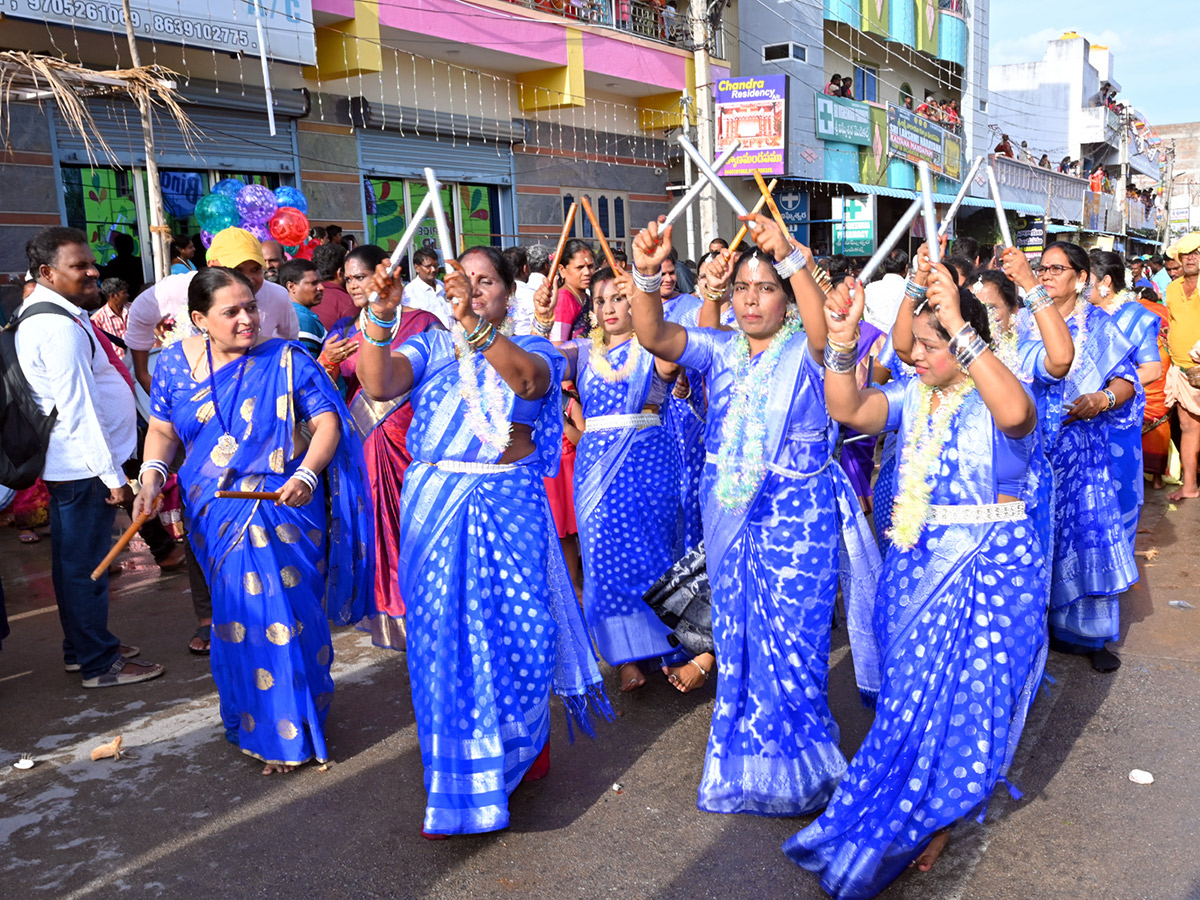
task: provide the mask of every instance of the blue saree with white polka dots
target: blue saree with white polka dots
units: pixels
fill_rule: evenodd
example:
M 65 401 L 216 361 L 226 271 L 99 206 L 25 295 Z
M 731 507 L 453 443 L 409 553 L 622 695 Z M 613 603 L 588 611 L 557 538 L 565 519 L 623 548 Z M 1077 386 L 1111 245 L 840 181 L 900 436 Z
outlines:
M 874 608 L 874 635 L 880 649 L 880 684 L 874 722 L 822 816 L 784 843 L 783 850 L 797 864 L 819 875 L 823 889 L 839 900 L 875 897 L 916 858 L 935 833 L 983 807 L 996 783 L 1008 770 L 1044 665 L 1047 644 L 1046 609 L 1048 590 L 1051 483 L 1037 430 L 1021 440 L 1001 436 L 977 391 L 970 393 L 955 417 L 933 488 L 931 504 L 989 504 L 997 502 L 996 455 L 1000 449 L 1028 462 L 1019 497 L 1027 506 L 1023 520 L 925 526 L 915 546 L 906 551 L 889 544 Z M 903 427 L 917 411 L 919 382 L 891 383 L 882 388 L 889 401 L 889 428 Z M 855 656 L 856 673 L 866 659 Z
M 237 388 L 239 361 L 229 362 L 215 371 L 215 396 L 207 378 L 195 382 L 181 344 L 172 344 L 160 353 L 151 396 L 152 416 L 172 425 L 185 447 L 186 459 L 178 474 L 184 491 L 188 536 L 212 594 L 213 614 L 210 662 L 227 739 L 246 753 L 271 764 L 289 765 L 329 759 L 323 729 L 333 696 L 330 619 L 342 626 L 375 614 L 370 588 L 374 574 L 372 520 L 365 505 L 363 450 L 345 405 L 325 373 L 299 345 L 276 339 L 252 347 L 245 355 L 243 383 Z M 342 435 L 333 459 L 324 471 L 311 501 L 302 507 L 277 506 L 269 501 L 215 498 L 216 490 L 279 491 L 302 461 L 296 437 L 299 424 L 327 411 L 338 414 Z M 222 416 L 239 444 L 229 456 L 217 444 L 223 432 Z
M 1110 433 L 1140 428 L 1145 395 L 1136 375 L 1133 346 L 1121 333 L 1112 317 L 1096 306 L 1086 306 L 1086 337 L 1066 378 L 1055 381 L 1045 370 L 1045 349 L 1026 311 L 1017 318 L 1022 371 L 1027 373 L 1039 411 L 1039 421 L 1055 476 L 1055 543 L 1049 619 L 1052 636 L 1079 649 L 1098 649 L 1119 637 L 1119 595 L 1133 585 L 1139 578 L 1123 516 L 1110 450 Z M 1065 408 L 1082 394 L 1099 391 L 1113 378 L 1123 378 L 1135 387 L 1135 396 L 1129 403 L 1088 420 L 1065 424 Z M 1067 322 L 1073 337 L 1078 335 L 1073 315 Z
M 577 448 L 574 478 L 576 511 L 584 568 L 583 610 L 600 654 L 610 665 L 675 654 L 675 649 L 668 639 L 673 633 L 643 600 L 644 593 L 674 564 L 680 513 L 678 454 L 671 434 L 660 424 L 643 427 L 631 425 L 600 430 L 586 427 Z M 631 374 L 623 380 L 608 383 L 591 365 L 591 341 L 583 338 L 560 347 L 570 364 L 568 378 L 576 382 L 586 421 L 602 416 L 640 414 L 650 397 L 652 383 L 656 389 L 654 404 L 661 404 L 667 390 L 655 372 L 653 356 L 629 340 L 608 352 L 609 365 L 620 370 L 634 351 L 638 357 Z
M 566 361 L 548 341 L 531 336 L 512 339 L 525 350 L 545 358 L 551 372 L 551 387 L 540 401 L 521 401 L 523 411 L 536 406 L 532 423 L 535 452 L 511 467 L 486 471 L 502 454 L 482 442 L 467 424 L 453 339 L 449 332 L 430 332 L 409 338 L 400 348 L 413 366 L 415 386 L 410 399 L 415 414 L 406 441 L 413 460 L 403 483 L 399 564 L 401 594 L 406 600 L 407 655 L 427 796 L 423 830 L 432 834 L 480 833 L 508 827 L 508 799 L 549 739 L 551 690 L 563 698 L 572 722 L 590 731 L 588 712 L 610 714 L 601 679 L 554 528 L 542 478 L 557 472 L 563 427 L 560 383 Z M 510 421 L 518 398 L 507 385 L 500 382 L 506 417 Z M 442 461 L 485 464 L 474 472 L 438 467 Z M 478 374 L 481 383 L 489 367 L 483 361 Z
M 716 699 L 698 802 L 704 811 L 782 816 L 802 815 L 824 805 L 847 766 L 827 698 L 831 621 L 839 580 L 848 599 L 859 593 L 873 595 L 879 554 L 845 472 L 832 457 L 837 432 L 824 407 L 822 367 L 813 360 L 804 333 L 791 335 L 772 374 L 765 411 L 764 459 L 768 465 L 764 480 L 745 509 L 734 511 L 723 507 L 714 494 L 722 430 L 735 389 L 733 378 L 737 333 L 688 328 L 688 344 L 678 363 L 703 373 L 709 405 L 706 435 L 708 458 L 702 477 L 705 545 L 712 592 L 713 633 L 719 672 Z
M 662 411 L 663 426 L 674 438 L 678 458 L 682 527 L 681 542 L 676 546 L 675 558 L 681 558 L 684 553 L 697 547 L 703 539 L 700 482 L 705 463 L 705 448 L 704 441 L 706 410 L 704 392 L 699 388 L 703 375 L 690 370 L 686 376 L 689 383 L 689 392 L 687 397 L 676 397 L 674 391 L 669 392 Z M 697 327 L 702 300 L 690 294 L 677 294 L 663 302 L 665 320 L 687 327 Z

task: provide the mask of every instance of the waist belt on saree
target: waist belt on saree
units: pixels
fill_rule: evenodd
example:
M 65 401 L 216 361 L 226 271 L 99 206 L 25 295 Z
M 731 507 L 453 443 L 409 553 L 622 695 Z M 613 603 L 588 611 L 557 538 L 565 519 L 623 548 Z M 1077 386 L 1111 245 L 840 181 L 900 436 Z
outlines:
M 801 472 L 771 463 L 765 463 L 765 469 L 769 472 L 788 478 L 801 480 L 813 477 L 820 474 L 826 470 L 834 460 L 833 456 L 828 456 L 825 460 L 817 469 L 807 472 Z M 716 464 L 719 459 L 718 455 L 713 453 L 706 453 L 706 462 Z
M 639 413 L 637 414 L 625 414 L 605 415 L 592 417 L 585 419 L 585 430 L 590 431 L 615 430 L 630 428 L 640 429 L 659 426 L 662 422 L 658 413 Z
M 434 464 L 440 470 L 457 473 L 476 474 L 495 474 L 504 473 L 516 470 L 523 467 L 513 464 L 493 464 L 477 462 L 454 460 L 441 460 Z
M 1025 501 L 1012 501 L 1003 503 L 970 505 L 931 505 L 926 522 L 931 525 L 977 524 L 1010 521 L 1021 521 L 1027 517 Z

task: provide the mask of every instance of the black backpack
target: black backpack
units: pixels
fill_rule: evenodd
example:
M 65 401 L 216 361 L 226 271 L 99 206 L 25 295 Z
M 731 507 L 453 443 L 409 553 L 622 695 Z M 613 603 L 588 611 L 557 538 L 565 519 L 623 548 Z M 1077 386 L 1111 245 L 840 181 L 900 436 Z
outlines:
M 29 306 L 0 333 L 0 484 L 14 490 L 21 490 L 31 487 L 41 475 L 44 468 L 50 434 L 57 417 L 56 408 L 44 415 L 19 365 L 15 344 L 17 328 L 31 316 L 39 314 L 57 314 L 79 321 L 62 307 L 50 302 L 38 302 Z M 92 334 L 88 335 L 94 355 L 95 344 Z

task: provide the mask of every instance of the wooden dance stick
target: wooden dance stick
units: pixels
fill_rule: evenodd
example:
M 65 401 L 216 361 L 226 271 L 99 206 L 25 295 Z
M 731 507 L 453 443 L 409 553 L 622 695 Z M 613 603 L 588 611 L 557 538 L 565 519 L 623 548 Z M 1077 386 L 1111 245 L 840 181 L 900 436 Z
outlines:
M 389 277 L 393 274 L 406 250 L 415 235 L 420 223 L 429 213 L 433 201 L 431 195 L 427 194 L 418 206 L 407 227 L 393 251 L 389 262 L 388 273 Z M 368 299 L 368 305 L 377 302 L 379 298 L 378 292 L 372 291 Z
M 599 241 L 601 248 L 609 267 L 614 273 L 622 271 L 618 266 L 613 255 L 610 247 L 600 226 L 587 196 L 585 194 L 580 201 L 585 213 L 591 224 L 595 234 Z
M 984 155 L 980 154 L 975 159 L 967 175 L 963 180 L 952 204 L 944 217 L 938 232 L 938 239 L 946 235 L 961 205 L 972 182 L 985 159 Z
M 929 164 L 921 160 L 918 164 L 918 169 L 921 181 L 921 195 L 924 217 L 926 244 L 931 263 L 937 266 L 941 261 L 940 245 L 938 238 L 938 230 L 939 226 L 932 196 L 932 176 Z
M 730 245 L 730 250 L 734 252 L 744 239 L 749 229 L 749 223 L 743 222 L 741 227 L 734 237 L 733 241 Z M 766 195 L 760 197 L 756 204 L 750 211 L 751 214 L 758 214 L 767 202 Z M 773 191 L 778 182 L 777 178 L 773 180 L 765 186 L 768 192 Z M 785 238 L 789 233 L 785 229 Z
M 560 236 L 551 264 L 547 280 L 551 287 L 552 297 L 557 289 L 555 281 L 565 246 L 574 223 L 579 203 L 573 201 L 568 210 Z
M 221 499 L 247 499 L 277 501 L 281 495 L 280 491 L 271 492 L 257 491 L 221 491 L 219 490 L 215 492 L 215 497 Z
M 786 224 L 778 207 L 772 196 L 774 181 L 769 186 L 765 181 L 760 173 L 756 170 L 753 175 L 764 200 L 774 219 L 785 238 L 790 238 L 790 230 Z
M 996 217 L 1003 243 L 1006 248 L 1014 246 L 1013 243 L 1005 209 L 1003 205 L 998 184 L 993 167 L 988 163 L 986 171 L 990 189 L 994 204 Z
M 134 518 L 130 526 L 121 536 L 109 552 L 92 572 L 90 576 L 91 581 L 96 581 L 105 573 L 116 558 L 127 546 L 145 522 L 155 514 L 158 508 L 156 504 L 155 512 L 141 514 Z
M 670 210 L 660 228 L 673 224 L 685 213 L 687 209 L 700 195 L 707 183 L 704 178 L 698 178 L 695 182 Z M 740 141 L 735 140 L 724 152 L 719 155 L 713 165 L 713 169 L 719 172 L 741 147 Z

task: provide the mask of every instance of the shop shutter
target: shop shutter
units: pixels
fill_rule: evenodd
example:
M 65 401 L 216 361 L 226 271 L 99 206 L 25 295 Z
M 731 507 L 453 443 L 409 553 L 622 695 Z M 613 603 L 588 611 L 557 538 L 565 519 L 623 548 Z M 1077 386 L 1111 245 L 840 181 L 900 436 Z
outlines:
M 511 185 L 513 181 L 513 156 L 510 144 L 444 136 L 440 139 L 378 130 L 358 130 L 358 136 L 361 165 L 364 174 L 372 177 L 423 178 L 423 168 L 430 165 L 442 181 L 502 185 Z
M 293 135 L 294 119 L 276 116 L 276 135 L 271 137 L 266 115 L 190 104 L 185 107 L 197 133 L 190 148 L 173 120 L 158 110 L 154 115 L 156 156 L 160 167 L 180 169 L 210 168 L 223 170 L 291 173 L 295 171 Z M 90 100 L 89 107 L 97 126 L 112 150 L 109 156 L 93 143 L 97 165 L 143 166 L 145 158 L 140 115 L 132 103 L 116 100 Z M 88 165 L 90 161 L 82 138 L 69 129 L 61 116 L 55 116 L 55 129 L 60 163 Z

